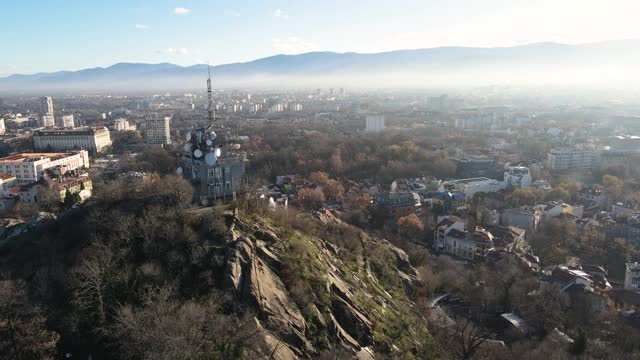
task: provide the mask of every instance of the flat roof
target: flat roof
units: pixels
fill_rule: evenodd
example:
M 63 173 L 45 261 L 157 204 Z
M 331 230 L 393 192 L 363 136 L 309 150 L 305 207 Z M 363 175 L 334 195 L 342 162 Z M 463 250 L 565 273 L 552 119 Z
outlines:
M 72 156 L 78 153 L 23 153 L 9 156 L 8 157 L 0 158 L 0 163 L 13 162 L 22 162 L 44 158 L 57 159 Z
M 14 178 L 16 178 L 16 176 L 4 173 L 0 173 L 0 180 L 6 180 Z

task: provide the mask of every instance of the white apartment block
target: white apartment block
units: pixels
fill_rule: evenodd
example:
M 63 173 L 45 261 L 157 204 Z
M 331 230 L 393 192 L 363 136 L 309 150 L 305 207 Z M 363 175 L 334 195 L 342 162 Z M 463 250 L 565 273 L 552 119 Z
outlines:
M 162 118 L 156 118 L 148 119 L 145 123 L 144 132 L 146 144 L 171 144 L 170 133 L 170 125 L 171 117 L 167 116 Z
M 532 179 L 529 168 L 521 166 L 517 166 L 513 167 L 508 167 L 506 172 L 504 174 L 504 178 L 505 186 L 510 189 L 519 188 L 527 188 L 531 187 L 532 183 Z
M 496 192 L 505 189 L 505 183 L 502 181 L 481 177 L 477 178 L 461 179 L 447 182 L 447 184 L 452 185 L 454 189 L 464 194 L 466 200 L 471 200 L 476 193 L 484 192 L 487 193 Z
M 55 125 L 55 119 L 53 115 L 43 115 L 41 118 L 41 126 L 44 127 L 54 127 Z
M 596 148 L 592 145 L 588 144 L 581 144 L 574 147 L 564 147 L 551 149 L 548 155 L 549 168 L 553 171 L 569 170 L 576 169 L 590 169 L 597 165 L 598 156 Z
M 385 119 L 384 115 L 378 114 L 371 114 L 366 116 L 365 122 L 365 131 L 372 133 L 382 132 L 385 128 Z
M 67 170 L 73 170 L 81 168 L 87 168 L 90 166 L 88 153 L 85 149 L 75 153 L 27 153 L 15 155 L 3 158 L 0 158 L 0 173 L 8 174 L 16 177 L 19 184 L 27 184 L 38 181 L 42 178 L 44 170 L 59 166 L 66 167 Z
M 61 123 L 62 127 L 70 129 L 73 129 L 75 126 L 75 122 L 74 115 L 65 115 L 61 117 Z
M 110 146 L 111 142 L 109 130 L 104 127 L 96 128 L 87 127 L 82 128 L 59 130 L 41 130 L 35 131 L 33 137 L 35 151 L 60 151 L 80 149 L 87 150 L 92 153 L 100 152 L 106 147 Z
M 631 290 L 640 291 L 640 264 L 637 262 L 633 263 L 627 263 L 626 266 L 625 277 L 624 288 L 627 290 Z
M 132 131 L 136 129 L 135 124 L 132 125 L 128 120 L 123 118 L 119 118 L 114 121 L 113 129 L 116 131 Z

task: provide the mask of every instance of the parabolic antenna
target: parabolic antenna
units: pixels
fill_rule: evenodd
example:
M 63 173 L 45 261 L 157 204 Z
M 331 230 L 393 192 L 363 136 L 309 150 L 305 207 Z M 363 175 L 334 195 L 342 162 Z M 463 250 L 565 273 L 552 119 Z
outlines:
M 183 171 L 182 167 L 178 167 L 176 170 L 176 172 L 178 175 L 182 175 L 183 173 Z
M 205 157 L 205 163 L 210 166 L 215 164 L 217 160 L 217 156 L 214 153 L 210 152 L 211 153 L 207 153 Z
M 203 154 L 201 150 L 200 149 L 196 149 L 194 152 L 194 156 L 197 158 L 203 157 L 202 156 Z
M 210 146 L 214 143 L 213 142 L 211 139 L 207 139 L 206 142 L 207 145 Z
M 220 157 L 221 153 L 221 149 L 220 148 L 216 148 L 215 151 L 215 155 L 216 157 Z
M 241 147 L 241 145 L 239 144 L 234 144 L 233 147 L 235 150 L 239 150 Z
M 213 131 L 212 130 L 209 137 L 211 137 L 209 138 L 213 140 L 214 139 L 217 137 L 217 134 Z
M 186 140 L 189 141 L 191 141 L 192 136 L 191 132 L 187 132 L 186 136 Z
M 187 143 L 186 145 L 185 143 L 184 149 L 186 152 L 190 152 L 192 147 L 193 146 L 189 143 Z

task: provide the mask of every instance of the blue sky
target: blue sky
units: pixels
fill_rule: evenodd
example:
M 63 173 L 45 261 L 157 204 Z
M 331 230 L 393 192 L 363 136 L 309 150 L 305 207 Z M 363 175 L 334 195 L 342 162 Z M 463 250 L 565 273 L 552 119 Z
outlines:
M 442 46 L 505 46 L 544 41 L 568 43 L 583 43 L 607 40 L 640 38 L 640 27 L 636 25 L 640 7 L 639 0 L 342 0 L 36 0 L 1 0 L 0 43 L 0 76 L 16 73 L 33 73 L 43 71 L 72 70 L 98 66 L 108 66 L 118 62 L 170 62 L 182 65 L 207 62 L 219 64 L 251 60 L 280 53 L 295 54 L 309 51 L 372 52 Z

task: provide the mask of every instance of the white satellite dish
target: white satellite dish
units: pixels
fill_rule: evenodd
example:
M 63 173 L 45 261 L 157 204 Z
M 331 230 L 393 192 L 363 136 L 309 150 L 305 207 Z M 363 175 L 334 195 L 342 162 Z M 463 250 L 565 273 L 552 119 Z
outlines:
M 220 157 L 221 155 L 221 150 L 220 148 L 216 148 L 215 151 L 215 155 L 216 157 Z
M 210 136 L 211 139 L 215 139 L 217 136 L 217 134 L 213 131 L 211 131 Z
M 215 164 L 217 161 L 217 156 L 213 153 L 209 152 L 205 157 L 205 163 L 210 166 Z
M 211 139 L 207 139 L 206 142 L 207 145 L 210 146 L 214 143 L 213 142 Z
M 192 136 L 191 132 L 187 132 L 186 136 L 186 140 L 189 141 L 191 141 Z
M 233 147 L 236 151 L 237 150 L 241 148 L 241 145 L 239 144 L 234 144 Z
M 182 167 L 178 167 L 176 170 L 176 172 L 178 175 L 182 175 L 183 173 L 183 171 Z
M 203 157 L 202 156 L 203 154 L 201 150 L 200 149 L 196 149 L 194 152 L 194 156 L 197 158 Z
M 190 143 L 186 143 L 188 144 L 185 144 L 184 149 L 186 152 L 190 152 L 191 150 L 192 145 Z

